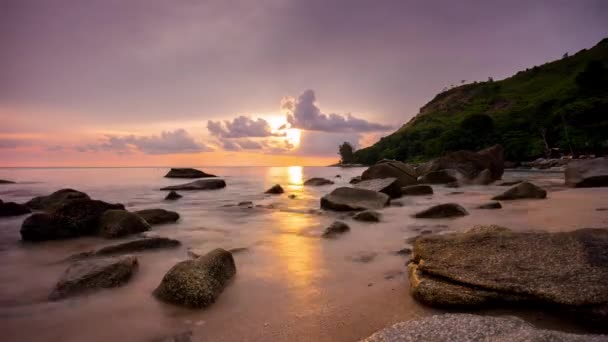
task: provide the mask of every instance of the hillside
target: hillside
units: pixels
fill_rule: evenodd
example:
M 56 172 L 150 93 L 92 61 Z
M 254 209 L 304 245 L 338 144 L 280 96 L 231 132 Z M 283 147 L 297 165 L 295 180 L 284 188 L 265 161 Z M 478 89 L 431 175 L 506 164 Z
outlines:
M 604 154 L 608 153 L 608 37 L 592 48 L 582 50 L 574 55 L 523 71 L 504 80 L 473 83 L 454 88 L 441 93 L 423 107 L 417 115 L 400 129 L 369 147 L 355 152 L 355 162 L 369 164 L 385 158 L 416 162 L 432 158 L 448 152 L 462 149 L 477 150 L 498 143 L 504 145 L 508 160 L 530 160 L 544 155 L 554 148 L 565 154 L 579 154 L 583 153 Z

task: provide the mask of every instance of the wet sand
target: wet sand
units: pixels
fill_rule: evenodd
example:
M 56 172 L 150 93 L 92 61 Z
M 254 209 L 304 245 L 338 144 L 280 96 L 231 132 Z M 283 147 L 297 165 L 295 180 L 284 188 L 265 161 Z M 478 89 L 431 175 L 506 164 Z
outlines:
M 406 257 L 392 253 L 406 246 L 405 240 L 424 231 L 439 233 L 464 230 L 478 224 L 496 224 L 519 230 L 563 231 L 586 227 L 608 227 L 608 212 L 595 209 L 608 206 L 608 191 L 604 189 L 567 189 L 561 186 L 561 174 L 527 174 L 549 191 L 548 199 L 503 202 L 503 209 L 493 210 L 473 209 L 508 187 L 490 186 L 452 189 L 436 186 L 434 195 L 400 199 L 405 206 L 384 208 L 381 223 L 373 224 L 345 220 L 351 227 L 351 232 L 332 240 L 320 239 L 321 230 L 342 214 L 326 213 L 308 213 L 309 208 L 318 208 L 318 197 L 332 188 L 306 190 L 293 186 L 288 192 L 297 192 L 299 199 L 291 202 L 285 197 L 259 197 L 253 202 L 274 205 L 276 209 L 221 207 L 221 202 L 211 206 L 198 199 L 191 206 L 180 208 L 179 201 L 172 205 L 183 217 L 178 224 L 155 227 L 149 234 L 172 237 L 182 241 L 185 245 L 178 249 L 139 254 L 140 266 L 133 279 L 125 286 L 56 302 L 47 302 L 46 297 L 67 265 L 63 260 L 69 255 L 116 242 L 93 238 L 89 238 L 32 245 L 19 245 L 18 227 L 23 218 L 2 220 L 3 239 L 0 243 L 0 325 L 4 341 L 145 341 L 191 329 L 195 341 L 355 341 L 394 323 L 446 311 L 427 308 L 411 298 L 405 270 Z M 237 275 L 215 304 L 204 310 L 189 310 L 158 302 L 151 294 L 166 271 L 177 262 L 186 259 L 188 249 L 203 253 L 217 247 L 247 247 L 246 251 L 236 253 Z M 483 312 L 487 314 L 516 314 L 538 326 L 579 332 L 585 329 L 559 318 L 531 310 L 504 309 Z M 469 210 L 470 215 L 462 218 L 433 220 L 411 219 L 411 214 L 430 205 L 455 201 Z M 129 210 L 150 207 L 149 201 L 144 198 L 132 200 Z M 504 179 L 521 178 L 521 174 L 506 174 Z M 348 182 L 347 171 L 357 175 L 361 170 L 341 171 Z

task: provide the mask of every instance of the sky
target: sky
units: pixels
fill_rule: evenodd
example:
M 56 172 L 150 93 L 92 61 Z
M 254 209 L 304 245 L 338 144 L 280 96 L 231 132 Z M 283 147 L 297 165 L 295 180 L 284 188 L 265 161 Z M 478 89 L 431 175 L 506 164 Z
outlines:
M 522 70 L 592 46 L 608 35 L 608 1 L 600 0 L 457 0 L 255 0 L 0 0 L 0 166 L 171 166 L 326 165 L 338 161 L 338 145 L 346 140 L 358 148 L 368 146 L 410 120 L 419 109 L 444 87 L 466 81 L 502 79 Z

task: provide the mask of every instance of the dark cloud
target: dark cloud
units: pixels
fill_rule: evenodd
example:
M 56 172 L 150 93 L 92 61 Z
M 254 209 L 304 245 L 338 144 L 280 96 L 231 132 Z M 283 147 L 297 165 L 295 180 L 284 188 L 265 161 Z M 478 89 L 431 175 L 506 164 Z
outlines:
M 287 116 L 287 120 L 293 128 L 297 128 L 312 131 L 337 132 L 362 132 L 385 131 L 392 129 L 391 126 L 377 123 L 373 123 L 362 119 L 356 118 L 349 113 L 344 115 L 336 114 L 326 114 L 322 113 L 315 103 L 316 99 L 315 94 L 313 90 L 306 90 L 296 99 L 283 99 L 281 108 L 290 112 Z
M 230 121 L 231 120 L 219 121 L 215 121 L 209 120 L 207 126 L 210 133 L 215 136 L 221 138 L 233 138 L 256 137 L 261 137 L 280 136 L 280 134 L 272 133 L 271 127 L 266 120 L 259 118 L 256 121 L 245 116 L 240 116 Z

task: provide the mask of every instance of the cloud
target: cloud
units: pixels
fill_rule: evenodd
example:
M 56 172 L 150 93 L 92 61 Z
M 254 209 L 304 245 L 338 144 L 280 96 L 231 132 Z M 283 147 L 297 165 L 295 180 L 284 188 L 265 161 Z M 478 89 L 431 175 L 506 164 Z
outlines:
M 361 138 L 361 134 L 355 133 L 333 133 L 314 131 L 302 131 L 301 140 L 300 144 L 294 152 L 295 153 L 301 155 L 326 156 L 334 156 L 338 159 L 338 155 L 339 145 L 345 142 L 349 142 L 356 149 L 359 145 L 359 141 Z
M 223 149 L 227 151 L 255 150 L 260 150 L 264 148 L 267 144 L 264 142 L 260 142 L 248 139 L 241 139 L 237 140 L 229 139 L 220 139 L 219 142 Z
M 336 114 L 323 114 L 315 104 L 316 98 L 313 90 L 306 90 L 301 94 L 297 100 L 292 98 L 283 98 L 281 105 L 282 109 L 288 111 L 287 120 L 291 127 L 312 131 L 335 132 L 362 132 L 385 131 L 392 129 L 392 126 L 369 122 L 362 119 L 356 118 L 349 113 L 344 115 Z
M 182 153 L 195 153 L 212 151 L 213 149 L 206 145 L 197 141 L 183 129 L 178 129 L 174 131 L 163 131 L 160 136 L 156 135 L 146 136 L 137 136 L 133 135 L 121 136 L 107 135 L 104 142 L 97 144 L 91 144 L 74 147 L 78 152 L 112 151 L 122 154 L 138 151 L 152 155 Z
M 273 133 L 271 128 L 267 121 L 261 118 L 254 120 L 244 116 L 240 116 L 230 121 L 226 119 L 223 123 L 220 121 L 215 121 L 209 120 L 207 126 L 210 133 L 215 136 L 221 138 L 233 138 L 256 137 L 264 137 L 279 136 L 281 134 Z

